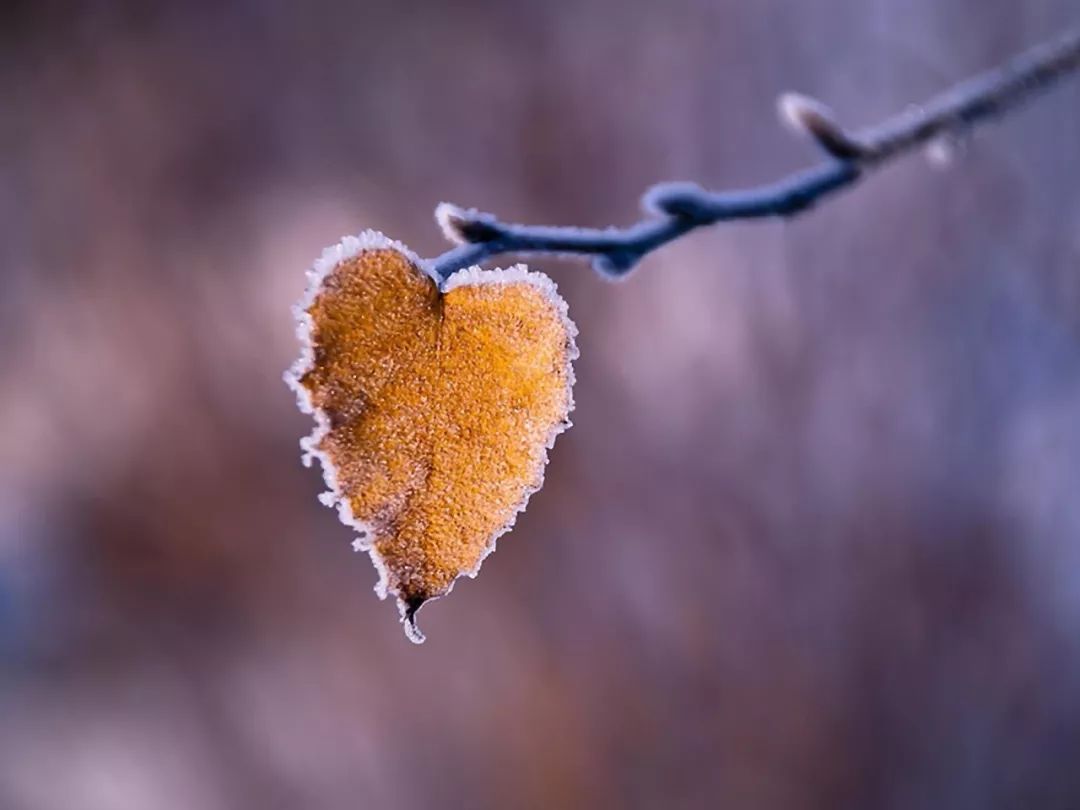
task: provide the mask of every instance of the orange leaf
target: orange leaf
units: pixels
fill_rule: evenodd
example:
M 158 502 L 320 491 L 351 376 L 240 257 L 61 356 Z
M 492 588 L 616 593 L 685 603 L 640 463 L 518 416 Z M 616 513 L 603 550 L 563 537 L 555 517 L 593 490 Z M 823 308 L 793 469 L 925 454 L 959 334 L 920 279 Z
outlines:
M 296 310 L 304 353 L 286 376 L 304 411 L 315 414 L 316 430 L 302 442 L 305 464 L 319 458 L 329 490 L 320 499 L 337 508 L 342 521 L 360 533 L 353 547 L 368 551 L 381 577 L 375 591 L 396 596 L 409 639 L 422 641 L 413 616 L 423 602 L 446 594 L 460 575 L 475 576 L 482 561 L 542 483 L 547 448 L 569 424 L 576 330 L 551 279 L 520 266 L 491 272 L 473 268 L 456 273 L 440 286 L 407 248 L 373 231 L 327 249 L 311 271 L 309 292 Z

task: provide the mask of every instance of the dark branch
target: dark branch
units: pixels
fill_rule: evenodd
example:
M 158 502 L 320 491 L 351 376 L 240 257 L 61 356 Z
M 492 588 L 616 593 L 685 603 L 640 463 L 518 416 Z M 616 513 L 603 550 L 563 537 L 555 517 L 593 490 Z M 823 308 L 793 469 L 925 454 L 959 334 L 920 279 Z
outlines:
M 443 280 L 458 270 L 503 254 L 557 254 L 593 256 L 593 267 L 609 278 L 625 275 L 645 255 L 695 229 L 724 221 L 769 217 L 789 217 L 805 211 L 821 199 L 855 183 L 867 171 L 895 157 L 1002 114 L 1080 68 L 1080 28 L 1017 57 L 1001 67 L 957 85 L 937 97 L 874 128 L 851 135 L 836 122 L 831 112 L 817 101 L 791 93 L 780 99 L 780 112 L 789 125 L 812 138 L 829 158 L 822 165 L 789 176 L 773 184 L 742 190 L 711 193 L 692 183 L 664 183 L 648 189 L 642 200 L 644 209 L 654 216 L 626 228 L 599 229 L 524 225 L 500 222 L 495 216 L 443 203 L 436 208 L 436 217 L 448 238 L 458 246 L 432 260 L 432 269 Z

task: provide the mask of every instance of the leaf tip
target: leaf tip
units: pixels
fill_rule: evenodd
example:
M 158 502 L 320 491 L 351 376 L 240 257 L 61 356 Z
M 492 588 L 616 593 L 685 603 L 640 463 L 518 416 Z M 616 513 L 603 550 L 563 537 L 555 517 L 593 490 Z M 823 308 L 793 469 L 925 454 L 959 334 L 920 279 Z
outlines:
M 419 628 L 416 621 L 416 615 L 420 608 L 428 601 L 427 597 L 421 596 L 399 597 L 399 605 L 401 612 L 401 620 L 405 634 L 409 641 L 418 645 L 423 644 L 426 640 L 426 636 Z

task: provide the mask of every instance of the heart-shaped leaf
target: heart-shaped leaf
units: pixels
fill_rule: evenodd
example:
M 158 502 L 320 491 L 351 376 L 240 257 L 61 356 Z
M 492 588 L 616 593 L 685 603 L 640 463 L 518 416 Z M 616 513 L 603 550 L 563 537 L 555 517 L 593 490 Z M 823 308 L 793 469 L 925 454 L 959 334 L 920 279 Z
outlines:
M 308 293 L 296 310 L 304 353 L 286 376 L 304 411 L 315 414 L 316 430 L 302 442 L 305 464 L 319 458 L 329 490 L 321 500 L 337 508 L 342 521 L 360 533 L 353 547 L 368 551 L 380 575 L 377 593 L 396 595 L 409 638 L 421 642 L 413 614 L 425 601 L 447 594 L 460 574 L 475 576 L 481 563 L 542 483 L 547 448 L 569 423 L 576 330 L 553 283 L 544 274 L 528 272 L 523 266 L 490 271 L 473 268 L 456 273 L 440 286 L 425 269 L 425 263 L 400 244 L 372 231 L 327 249 L 311 271 Z

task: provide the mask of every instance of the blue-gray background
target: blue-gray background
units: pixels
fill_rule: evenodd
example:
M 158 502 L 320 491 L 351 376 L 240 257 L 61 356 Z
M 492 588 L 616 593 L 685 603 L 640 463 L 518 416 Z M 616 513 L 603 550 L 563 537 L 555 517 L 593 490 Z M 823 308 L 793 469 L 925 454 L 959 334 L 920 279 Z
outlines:
M 289 311 L 313 257 L 342 234 L 374 226 L 428 256 L 444 249 L 430 212 L 443 198 L 521 221 L 601 225 L 633 221 L 639 192 L 658 179 L 693 179 L 715 188 L 768 181 L 817 158 L 774 121 L 775 96 L 792 88 L 823 98 L 853 127 L 879 120 L 1080 20 L 1076 0 L 694 0 L 258 2 L 8 2 L 0 10 L 0 777 L 3 810 L 167 810 L 405 808 L 1076 808 L 1080 801 L 1080 81 L 1073 81 L 962 146 L 944 171 L 914 156 L 793 224 L 736 224 L 696 234 L 652 257 L 623 285 L 604 284 L 583 265 L 545 260 L 581 329 L 575 426 L 555 447 L 546 486 L 476 579 L 423 611 L 427 646 L 409 645 L 345 527 L 316 502 L 320 476 L 300 467 L 297 439 L 311 428 L 279 378 L 297 352 Z

